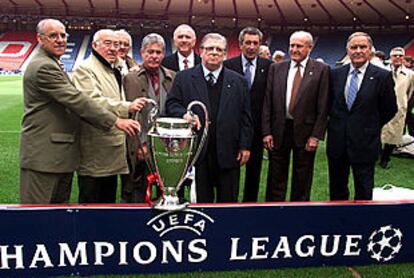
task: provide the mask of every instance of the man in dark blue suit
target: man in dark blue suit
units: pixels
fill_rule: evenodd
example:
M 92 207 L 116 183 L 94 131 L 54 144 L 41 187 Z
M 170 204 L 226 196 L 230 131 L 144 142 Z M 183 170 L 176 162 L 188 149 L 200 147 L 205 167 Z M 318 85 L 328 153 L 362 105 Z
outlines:
M 213 202 L 215 199 L 214 188 L 217 193 L 216 202 L 236 202 L 238 198 L 240 173 L 240 166 L 245 164 L 249 160 L 253 131 L 250 107 L 250 100 L 247 83 L 243 76 L 223 67 L 223 61 L 226 54 L 227 46 L 226 40 L 222 35 L 215 33 L 209 33 L 201 41 L 201 52 L 202 64 L 190 69 L 178 73 L 170 91 L 166 104 L 167 115 L 174 116 L 196 121 L 198 127 L 206 121 L 202 111 L 197 107 L 193 110 L 197 115 L 193 118 L 187 113 L 186 108 L 191 101 L 196 100 L 203 102 L 207 106 L 210 123 L 208 140 L 196 165 L 196 182 L 197 202 Z
M 362 32 L 356 32 L 349 37 L 347 43 L 347 53 L 352 63 L 332 70 L 330 76 L 330 89 L 331 107 L 328 125 L 327 152 L 328 156 L 330 196 L 331 200 L 349 200 L 348 182 L 350 167 L 353 171 L 355 191 L 355 200 L 371 200 L 374 183 L 374 170 L 380 147 L 380 135 L 382 126 L 392 119 L 397 110 L 396 99 L 394 89 L 394 83 L 391 73 L 369 63 L 369 56 L 373 44 L 370 36 Z
M 267 76 L 271 60 L 259 57 L 259 48 L 262 41 L 263 35 L 261 31 L 254 27 L 246 27 L 239 33 L 239 44 L 242 52 L 240 55 L 225 61 L 224 65 L 228 68 L 242 74 L 245 78 L 249 85 L 249 95 L 250 95 L 254 132 L 250 158 L 246 166 L 246 172 L 243 202 L 257 202 L 258 195 L 263 154 L 263 150 L 261 126 L 264 95 L 266 90 Z

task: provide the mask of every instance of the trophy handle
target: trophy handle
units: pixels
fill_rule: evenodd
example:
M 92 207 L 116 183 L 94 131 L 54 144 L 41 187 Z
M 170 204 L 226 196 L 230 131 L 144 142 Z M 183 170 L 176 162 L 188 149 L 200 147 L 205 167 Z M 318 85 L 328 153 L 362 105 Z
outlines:
M 189 169 L 194 165 L 198 158 L 202 150 L 207 138 L 209 126 L 209 120 L 207 108 L 204 103 L 203 103 L 199 101 L 193 101 L 188 105 L 187 110 L 188 113 L 193 114 L 192 110 L 191 110 L 193 106 L 198 105 L 202 107 L 205 117 L 205 123 L 204 125 L 202 137 L 199 144 L 197 149 L 194 155 L 188 168 Z

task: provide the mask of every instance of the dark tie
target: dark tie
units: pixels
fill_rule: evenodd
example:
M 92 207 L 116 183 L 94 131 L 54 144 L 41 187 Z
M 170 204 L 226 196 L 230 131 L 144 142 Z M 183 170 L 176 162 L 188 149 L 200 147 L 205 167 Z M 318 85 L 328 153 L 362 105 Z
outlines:
M 157 70 L 158 71 L 150 72 L 149 75 L 150 79 L 155 95 L 157 96 L 159 95 L 160 87 L 160 80 L 159 71 Z
M 356 98 L 358 90 L 358 75 L 359 71 L 358 69 L 354 69 L 352 72 L 352 74 L 349 87 L 347 100 L 347 104 L 348 110 L 351 110 L 353 104 Z
M 252 64 L 251 61 L 247 61 L 245 65 L 245 69 L 244 76 L 247 82 L 248 82 L 248 86 L 249 90 L 250 90 L 252 83 L 252 75 L 251 68 Z
M 187 58 L 186 57 L 183 61 L 184 67 L 184 69 L 188 69 L 189 68 L 188 64 L 189 62 Z
M 294 78 L 292 88 L 290 101 L 289 106 L 289 114 L 292 115 L 293 115 L 294 108 L 295 104 L 295 100 L 301 83 L 302 77 L 300 73 L 300 69 L 301 65 L 300 63 L 296 63 L 295 67 L 297 68 Z
M 214 75 L 210 72 L 207 76 L 207 84 L 211 87 L 215 84 Z

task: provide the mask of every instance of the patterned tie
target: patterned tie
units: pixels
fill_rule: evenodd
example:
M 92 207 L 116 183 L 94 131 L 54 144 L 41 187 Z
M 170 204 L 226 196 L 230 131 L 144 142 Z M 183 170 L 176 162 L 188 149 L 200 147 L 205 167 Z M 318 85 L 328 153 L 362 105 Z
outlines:
M 215 83 L 214 75 L 210 72 L 207 76 L 207 82 L 208 86 L 212 87 Z
M 188 69 L 189 68 L 188 64 L 189 62 L 187 58 L 186 57 L 183 61 L 184 67 L 184 69 Z
M 357 69 L 352 70 L 352 74 L 350 82 L 347 100 L 346 104 L 347 103 L 348 110 L 351 110 L 353 104 L 356 98 L 358 90 L 358 73 L 361 72 Z
M 159 71 L 153 71 L 155 72 L 150 72 L 149 76 L 155 95 L 158 96 L 160 91 L 160 80 Z
M 301 83 L 302 77 L 300 73 L 300 69 L 301 65 L 300 63 L 296 63 L 295 67 L 297 68 L 294 78 L 292 87 L 291 96 L 289 104 L 289 114 L 292 115 L 293 115 L 294 108 L 295 104 L 295 100 Z
M 247 61 L 245 64 L 245 69 L 244 76 L 247 82 L 248 82 L 248 86 L 249 90 L 250 90 L 252 83 L 252 75 L 251 68 L 252 64 L 251 61 Z

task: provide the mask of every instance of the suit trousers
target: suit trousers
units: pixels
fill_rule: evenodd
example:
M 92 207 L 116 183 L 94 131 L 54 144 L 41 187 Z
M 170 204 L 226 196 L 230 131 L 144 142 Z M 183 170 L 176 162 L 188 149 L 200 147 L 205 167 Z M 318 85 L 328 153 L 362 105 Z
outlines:
M 372 194 L 374 183 L 374 177 L 375 163 L 351 163 L 347 155 L 340 158 L 334 158 L 328 155 L 329 179 L 330 198 L 332 201 L 337 200 L 348 200 L 349 196 L 348 181 L 351 168 L 352 169 L 354 180 L 355 195 L 354 200 L 372 200 Z
M 145 162 L 141 161 L 135 164 L 135 169 L 132 169 L 132 166 L 128 159 L 129 168 L 131 173 L 127 174 L 121 175 L 121 203 L 144 203 L 146 194 L 147 186 L 148 185 L 147 180 L 148 170 Z
M 68 203 L 70 198 L 72 183 L 73 173 L 50 173 L 34 171 L 34 170 L 20 168 L 20 204 L 55 204 Z
M 288 176 L 290 161 L 290 156 L 293 152 L 292 175 L 292 182 L 290 200 L 293 201 L 309 201 L 312 183 L 315 153 L 306 151 L 303 146 L 301 147 L 296 146 L 294 142 L 293 120 L 287 120 L 285 124 L 283 140 L 281 147 L 273 150 L 269 152 L 269 169 L 267 182 L 266 201 L 274 202 L 275 201 L 285 201 L 286 199 Z
M 239 191 L 240 171 L 240 167 L 238 167 L 227 169 L 220 169 L 218 166 L 217 156 L 212 152 L 207 152 L 205 156 L 195 168 L 196 170 L 196 185 L 197 203 L 213 203 L 216 195 L 216 203 L 231 202 L 237 202 Z
M 117 179 L 117 175 L 113 175 L 109 176 L 103 177 L 81 176 L 78 176 L 79 194 L 79 203 L 115 203 L 116 199 Z
M 261 170 L 262 166 L 263 154 L 263 145 L 262 138 L 259 134 L 255 134 L 252 144 L 251 148 L 250 157 L 246 165 L 246 173 L 245 178 L 244 193 L 243 202 L 257 202 L 258 194 L 259 190 Z

